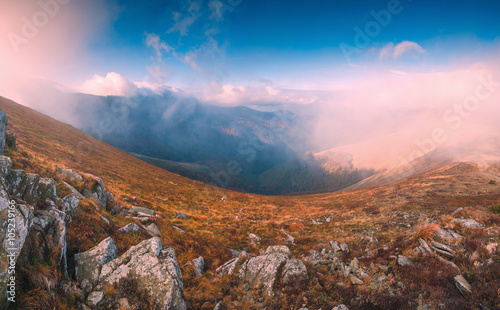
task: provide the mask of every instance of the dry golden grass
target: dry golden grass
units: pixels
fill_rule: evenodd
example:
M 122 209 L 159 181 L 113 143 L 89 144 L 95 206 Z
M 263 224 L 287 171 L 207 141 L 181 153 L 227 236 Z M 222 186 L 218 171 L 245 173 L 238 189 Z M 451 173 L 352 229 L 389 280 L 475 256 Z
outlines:
M 212 309 L 221 298 L 228 309 L 251 309 L 257 307 L 247 300 L 243 300 L 244 292 L 229 278 L 221 279 L 214 275 L 215 269 L 232 257 L 227 249 L 246 250 L 255 255 L 270 245 L 285 244 L 283 230 L 295 237 L 295 244 L 288 244 L 294 257 L 308 256 L 310 250 L 321 250 L 332 240 L 348 243 L 352 252 L 340 256 L 343 261 L 366 256 L 365 248 L 375 252 L 371 258 L 359 259 L 364 264 L 385 264 L 397 270 L 396 263 L 388 258 L 420 238 L 431 239 L 438 228 L 437 224 L 424 225 L 425 219 L 436 218 L 443 228 L 455 227 L 452 212 L 459 207 L 481 206 L 463 214 L 498 227 L 500 217 L 491 212 L 491 206 L 500 202 L 500 187 L 488 185 L 489 175 L 482 175 L 475 166 L 454 165 L 387 185 L 345 192 L 302 196 L 263 196 L 241 193 L 213 187 L 187 179 L 152 166 L 64 124 L 24 107 L 0 98 L 0 108 L 9 116 L 9 126 L 17 133 L 18 149 L 6 152 L 13 160 L 15 167 L 57 179 L 58 196 L 66 193 L 55 170 L 59 164 L 82 173 L 90 173 L 102 178 L 105 186 L 114 196 L 117 203 L 125 208 L 140 206 L 156 210 L 161 218 L 155 221 L 161 232 L 162 243 L 175 249 L 184 279 L 186 301 L 190 309 Z M 453 308 L 457 299 L 468 305 L 460 296 L 451 282 L 443 284 L 441 279 L 434 278 L 428 281 L 419 276 L 421 283 L 413 282 L 403 273 L 397 275 L 413 288 L 404 296 L 387 305 L 387 292 L 370 293 L 367 285 L 356 287 L 349 284 L 343 287 L 336 284 L 346 279 L 315 266 L 308 266 L 311 280 L 306 289 L 299 291 L 283 287 L 288 295 L 282 300 L 270 301 L 275 308 L 299 308 L 306 303 L 311 309 L 330 308 L 340 302 L 348 304 L 357 297 L 366 301 L 364 308 L 407 309 L 408 302 L 430 288 L 447 295 L 432 297 Z M 143 234 L 120 234 L 116 230 L 132 220 L 114 216 L 98 207 L 92 200 L 87 199 L 82 202 L 83 211 L 68 227 L 68 255 L 89 249 L 108 236 L 112 237 L 121 253 L 149 236 Z M 32 309 L 41 309 L 43 305 L 70 305 L 71 301 L 55 301 L 47 297 L 47 291 L 27 285 L 24 297 Z M 133 281 L 117 288 L 118 296 L 129 290 L 132 302 L 147 308 L 150 303 Z M 191 266 L 183 267 L 185 263 L 202 255 L 206 259 L 207 275 L 196 278 Z M 418 265 L 423 271 L 422 275 L 432 275 L 441 264 L 433 261 L 428 265 Z M 468 239 L 468 247 L 482 249 L 481 234 Z M 493 274 L 480 273 L 469 278 L 497 283 Z M 262 237 L 261 245 L 253 246 L 248 238 L 250 232 Z M 470 262 L 457 258 L 455 262 L 465 269 L 471 267 Z M 188 220 L 174 219 L 176 211 L 188 214 Z M 81 145 L 92 145 L 91 152 L 81 153 Z M 375 237 L 378 241 L 371 244 L 365 236 Z M 182 228 L 185 234 L 173 229 L 172 225 Z M 101 215 L 111 221 L 110 226 L 102 220 Z M 311 218 L 319 221 L 322 225 L 313 225 Z M 90 184 L 73 184 L 80 189 Z M 444 291 L 438 291 L 438 285 L 445 285 Z M 229 196 L 227 200 L 220 200 L 223 195 Z M 417 270 L 409 274 L 419 274 Z

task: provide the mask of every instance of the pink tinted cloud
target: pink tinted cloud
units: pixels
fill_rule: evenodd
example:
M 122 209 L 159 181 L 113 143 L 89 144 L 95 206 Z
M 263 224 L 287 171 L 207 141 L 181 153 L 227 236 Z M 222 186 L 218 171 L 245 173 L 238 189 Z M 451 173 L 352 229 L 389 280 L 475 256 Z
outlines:
M 133 83 L 128 80 L 119 74 L 114 72 L 110 72 L 104 77 L 98 75 L 94 75 L 93 78 L 85 82 L 81 89 L 82 92 L 95 95 L 106 96 L 133 96 L 137 91 L 138 87 Z

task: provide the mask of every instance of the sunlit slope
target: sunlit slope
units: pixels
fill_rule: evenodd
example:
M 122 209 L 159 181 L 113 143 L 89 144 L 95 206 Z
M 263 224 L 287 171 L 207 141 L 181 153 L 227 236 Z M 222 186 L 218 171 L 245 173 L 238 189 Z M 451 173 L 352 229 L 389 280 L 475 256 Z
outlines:
M 9 126 L 16 134 L 19 147 L 34 153 L 37 159 L 57 165 L 61 165 L 101 177 L 118 199 L 123 195 L 135 195 L 145 200 L 152 200 L 162 202 L 166 204 L 176 201 L 191 201 L 194 195 L 207 187 L 205 184 L 191 180 L 158 168 L 140 160 L 118 149 L 100 141 L 68 125 L 4 98 L 0 96 L 0 108 L 5 112 L 9 119 Z

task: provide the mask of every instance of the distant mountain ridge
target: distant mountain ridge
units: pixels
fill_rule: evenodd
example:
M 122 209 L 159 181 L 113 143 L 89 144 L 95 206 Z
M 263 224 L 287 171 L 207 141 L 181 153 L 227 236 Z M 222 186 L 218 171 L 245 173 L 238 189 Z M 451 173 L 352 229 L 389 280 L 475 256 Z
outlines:
M 221 187 L 263 194 L 281 194 L 334 191 L 353 184 L 372 174 L 371 170 L 360 172 L 348 165 L 338 166 L 334 169 L 323 158 L 317 159 L 304 155 L 310 148 L 308 137 L 313 124 L 311 120 L 288 111 L 263 112 L 240 106 L 236 107 L 225 107 L 203 104 L 192 98 L 183 98 L 173 92 L 167 92 L 163 95 L 138 95 L 134 97 L 104 97 L 82 94 L 68 94 L 61 97 L 60 106 L 73 116 L 64 120 L 79 129 L 109 144 L 128 152 L 149 163 L 181 175 Z

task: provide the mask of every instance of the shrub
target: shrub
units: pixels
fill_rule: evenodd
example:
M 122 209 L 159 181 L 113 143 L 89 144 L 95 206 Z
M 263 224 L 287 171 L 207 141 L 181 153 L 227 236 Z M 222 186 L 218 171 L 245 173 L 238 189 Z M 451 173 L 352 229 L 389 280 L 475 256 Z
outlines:
M 497 185 L 496 180 L 490 180 L 489 184 L 494 185 L 496 185 L 496 183 Z
M 500 215 L 500 204 L 498 204 L 492 207 L 492 211 L 495 215 L 496 214 Z

